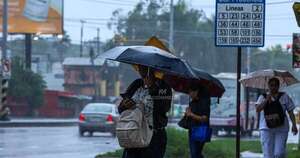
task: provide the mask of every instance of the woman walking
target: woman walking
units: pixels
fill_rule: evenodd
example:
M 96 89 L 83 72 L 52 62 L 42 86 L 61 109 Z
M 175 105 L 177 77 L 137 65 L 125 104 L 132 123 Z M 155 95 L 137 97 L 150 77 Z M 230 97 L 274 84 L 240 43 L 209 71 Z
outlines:
M 279 79 L 275 78 L 271 78 L 268 82 L 269 89 L 268 93 L 260 96 L 256 104 L 256 111 L 260 113 L 260 119 L 259 126 L 261 137 L 261 141 L 264 158 L 286 158 L 286 144 L 288 136 L 289 128 L 289 122 L 286 113 L 288 113 L 291 120 L 292 126 L 292 131 L 295 136 L 298 132 L 297 128 L 295 118 L 293 111 L 295 107 L 294 103 L 289 96 L 285 93 L 279 91 L 280 83 Z

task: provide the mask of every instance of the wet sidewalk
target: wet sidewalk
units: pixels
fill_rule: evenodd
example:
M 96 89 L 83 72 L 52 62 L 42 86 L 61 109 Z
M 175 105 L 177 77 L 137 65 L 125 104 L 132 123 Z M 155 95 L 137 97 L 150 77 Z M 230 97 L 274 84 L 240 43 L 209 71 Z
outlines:
M 241 158 L 263 158 L 263 154 L 261 153 L 255 153 L 248 151 L 243 152 L 241 154 Z

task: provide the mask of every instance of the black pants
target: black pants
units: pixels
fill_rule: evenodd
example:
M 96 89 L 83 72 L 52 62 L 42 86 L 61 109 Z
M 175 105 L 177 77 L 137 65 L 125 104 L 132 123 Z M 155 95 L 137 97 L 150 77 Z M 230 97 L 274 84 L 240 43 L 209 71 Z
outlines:
M 167 135 L 165 129 L 159 129 L 161 130 L 157 130 L 154 132 L 149 146 L 145 148 L 140 148 L 124 149 L 123 155 L 122 158 L 163 158 L 166 150 L 167 139 Z
M 167 142 L 167 134 L 165 130 L 166 129 L 159 129 L 161 130 L 156 130 L 154 133 L 150 144 L 149 147 L 151 151 L 152 158 L 163 158 L 165 154 Z
M 150 158 L 152 157 L 148 154 L 152 153 L 150 152 L 148 147 L 144 148 L 136 148 L 124 149 L 122 158 Z

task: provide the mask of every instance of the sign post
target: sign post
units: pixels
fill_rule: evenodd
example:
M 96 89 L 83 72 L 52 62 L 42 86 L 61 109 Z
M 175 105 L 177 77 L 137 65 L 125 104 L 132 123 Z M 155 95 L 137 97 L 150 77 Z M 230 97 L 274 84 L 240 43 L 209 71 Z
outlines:
M 237 47 L 237 86 L 236 109 L 237 114 L 236 117 L 236 158 L 240 158 L 240 95 L 240 82 L 239 82 L 241 75 L 241 57 L 242 47 L 264 47 L 264 39 L 265 29 L 264 31 L 265 23 L 265 0 L 216 0 L 215 33 L 215 42 L 216 46 L 223 47 Z

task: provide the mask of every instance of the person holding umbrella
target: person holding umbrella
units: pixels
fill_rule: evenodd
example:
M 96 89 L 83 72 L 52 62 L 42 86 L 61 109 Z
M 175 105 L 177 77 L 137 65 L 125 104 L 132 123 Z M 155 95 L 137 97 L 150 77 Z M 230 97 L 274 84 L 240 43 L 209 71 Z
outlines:
M 166 125 L 167 127 L 168 119 L 166 113 L 170 110 L 172 97 L 172 91 L 169 85 L 162 80 L 155 77 L 154 71 L 151 68 L 140 65 L 136 66 L 141 78 L 133 81 L 122 96 L 126 96 L 118 107 L 119 113 L 134 106 L 136 104 L 130 99 L 135 92 L 139 87 L 147 87 L 152 98 L 153 102 L 153 135 L 149 146 L 144 148 L 124 149 L 122 158 L 142 158 L 140 157 L 147 158 L 163 158 L 165 153 L 167 141 L 167 137 L 165 129 Z
M 153 129 L 154 133 L 150 144 L 148 148 L 150 152 L 143 150 L 144 154 L 136 157 L 143 157 L 149 156 L 155 158 L 163 158 L 165 153 L 167 138 L 165 128 L 167 124 L 168 120 L 166 113 L 169 111 L 171 105 L 172 95 L 172 88 L 179 92 L 188 93 L 188 86 L 191 81 L 194 81 L 201 85 L 206 85 L 209 91 L 210 97 L 221 97 L 225 90 L 223 85 L 219 81 L 209 74 L 203 71 L 192 68 L 186 61 L 172 54 L 159 42 L 155 44 L 147 41 L 146 46 L 119 46 L 111 49 L 101 54 L 99 57 L 100 58 L 116 61 L 133 65 L 139 65 L 138 70 L 142 78 L 134 81 L 127 89 L 124 95 L 128 98 L 132 97 L 137 88 L 146 84 L 149 83 L 149 90 L 153 100 Z M 119 108 L 119 111 L 125 110 L 135 105 L 133 101 L 129 99 L 124 99 L 123 102 Z M 143 76 L 148 68 L 152 69 L 150 73 L 151 79 L 146 80 Z M 124 153 L 128 153 L 126 148 Z M 156 73 L 152 73 L 154 69 Z
M 190 96 L 192 100 L 189 104 L 189 107 L 186 108 L 186 110 L 184 118 L 186 119 L 189 136 L 189 145 L 191 158 L 203 158 L 202 151 L 204 146 L 206 142 L 210 140 L 211 135 L 205 138 L 207 140 L 200 140 L 196 135 L 201 134 L 199 135 L 205 134 L 202 132 L 208 132 L 206 131 L 201 131 L 199 130 L 204 129 L 209 130 L 210 107 L 210 97 L 208 92 L 205 87 L 200 87 L 196 85 L 192 85 L 194 86 L 189 87 L 189 96 Z
M 289 122 L 286 115 L 287 111 L 292 123 L 292 131 L 295 136 L 298 132 L 293 111 L 295 107 L 294 103 L 286 93 L 280 92 L 279 93 L 280 81 L 278 78 L 274 77 L 268 80 L 268 93 L 260 96 L 256 104 L 256 111 L 260 113 L 260 118 L 259 127 L 261 135 L 261 141 L 264 158 L 282 158 L 286 157 L 286 144 L 288 136 L 289 128 Z

